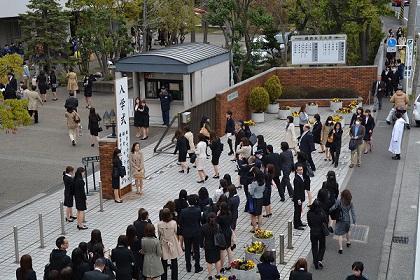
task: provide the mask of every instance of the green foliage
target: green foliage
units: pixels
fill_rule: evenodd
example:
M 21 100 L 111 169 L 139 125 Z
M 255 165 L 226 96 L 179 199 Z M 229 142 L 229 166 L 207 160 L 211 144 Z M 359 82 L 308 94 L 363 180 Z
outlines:
M 264 84 L 264 87 L 267 92 L 269 95 L 269 99 L 271 104 L 275 104 L 277 99 L 282 95 L 282 87 L 279 79 L 278 76 L 274 75 L 268 79 Z
M 317 88 L 313 87 L 291 86 L 284 86 L 282 95 L 281 95 L 280 99 L 321 99 L 344 98 L 358 98 L 358 92 L 351 88 Z
M 32 118 L 29 115 L 27 109 L 28 105 L 28 101 L 26 99 L 20 100 L 14 99 L 2 100 L 4 95 L 0 94 L 0 129 L 2 130 L 6 129 L 8 134 L 8 129 L 11 129 L 16 134 L 16 127 L 22 126 L 26 126 L 30 124 Z
M 258 113 L 263 112 L 267 109 L 269 102 L 269 96 L 267 92 L 264 88 L 265 87 L 255 87 L 251 92 L 249 98 L 249 109 Z
M 13 73 L 16 79 L 20 78 L 23 71 L 22 65 L 23 61 L 19 54 L 9 54 L 0 58 L 0 82 L 4 84 L 8 83 L 6 75 L 10 72 Z

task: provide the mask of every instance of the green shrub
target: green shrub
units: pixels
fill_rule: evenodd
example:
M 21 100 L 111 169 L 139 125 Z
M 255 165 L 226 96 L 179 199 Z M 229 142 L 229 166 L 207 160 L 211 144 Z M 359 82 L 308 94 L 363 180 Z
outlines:
M 269 102 L 272 104 L 276 103 L 276 101 L 282 94 L 282 87 L 279 80 L 278 76 L 273 75 L 273 76 L 268 79 L 264 84 L 264 88 L 265 88 L 269 95 Z
M 267 108 L 269 103 L 269 96 L 266 90 L 262 87 L 255 87 L 252 91 L 249 97 L 249 109 L 258 113 L 264 112 Z
M 291 86 L 284 86 L 280 99 L 321 99 L 344 98 L 358 98 L 358 93 L 356 90 L 349 88 L 317 88 L 313 87 Z

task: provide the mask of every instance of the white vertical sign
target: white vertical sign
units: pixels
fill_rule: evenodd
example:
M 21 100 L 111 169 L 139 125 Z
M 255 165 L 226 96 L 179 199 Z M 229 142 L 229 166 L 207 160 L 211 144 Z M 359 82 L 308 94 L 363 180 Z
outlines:
M 116 112 L 117 132 L 117 140 L 118 138 L 117 147 L 121 150 L 122 156 L 121 158 L 123 166 L 126 168 L 126 175 L 124 180 L 120 178 L 120 188 L 123 188 L 128 185 L 132 182 L 131 177 L 129 156 L 131 147 L 130 142 L 129 110 L 128 85 L 128 81 L 127 76 L 116 80 L 115 81 Z
M 405 63 L 406 75 L 405 75 L 407 78 L 411 78 L 412 76 L 413 57 L 413 39 L 409 39 L 407 40 L 406 55 L 406 59 Z

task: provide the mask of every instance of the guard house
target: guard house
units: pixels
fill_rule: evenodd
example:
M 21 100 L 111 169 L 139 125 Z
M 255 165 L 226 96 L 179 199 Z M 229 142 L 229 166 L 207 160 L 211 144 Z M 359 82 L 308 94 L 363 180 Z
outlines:
M 229 74 L 230 70 L 229 61 L 230 55 L 229 51 L 215 45 L 199 43 L 184 43 L 143 53 L 129 57 L 121 59 L 116 63 L 116 71 L 123 72 L 132 72 L 133 76 L 133 85 L 134 97 L 139 97 L 145 99 L 149 108 L 150 120 L 151 123 L 162 123 L 162 117 L 160 105 L 160 101 L 158 98 L 161 86 L 166 86 L 173 97 L 173 102 L 171 103 L 170 120 L 178 113 L 215 97 L 216 92 L 225 89 L 229 87 Z

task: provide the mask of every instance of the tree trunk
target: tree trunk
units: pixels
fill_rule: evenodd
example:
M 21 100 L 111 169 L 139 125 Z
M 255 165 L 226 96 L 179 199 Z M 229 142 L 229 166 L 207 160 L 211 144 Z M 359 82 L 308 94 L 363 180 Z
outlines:
M 361 65 L 366 65 L 368 60 L 369 43 L 370 39 L 370 27 L 371 27 L 370 23 L 367 23 L 364 31 L 359 32 L 359 42 L 361 57 Z

